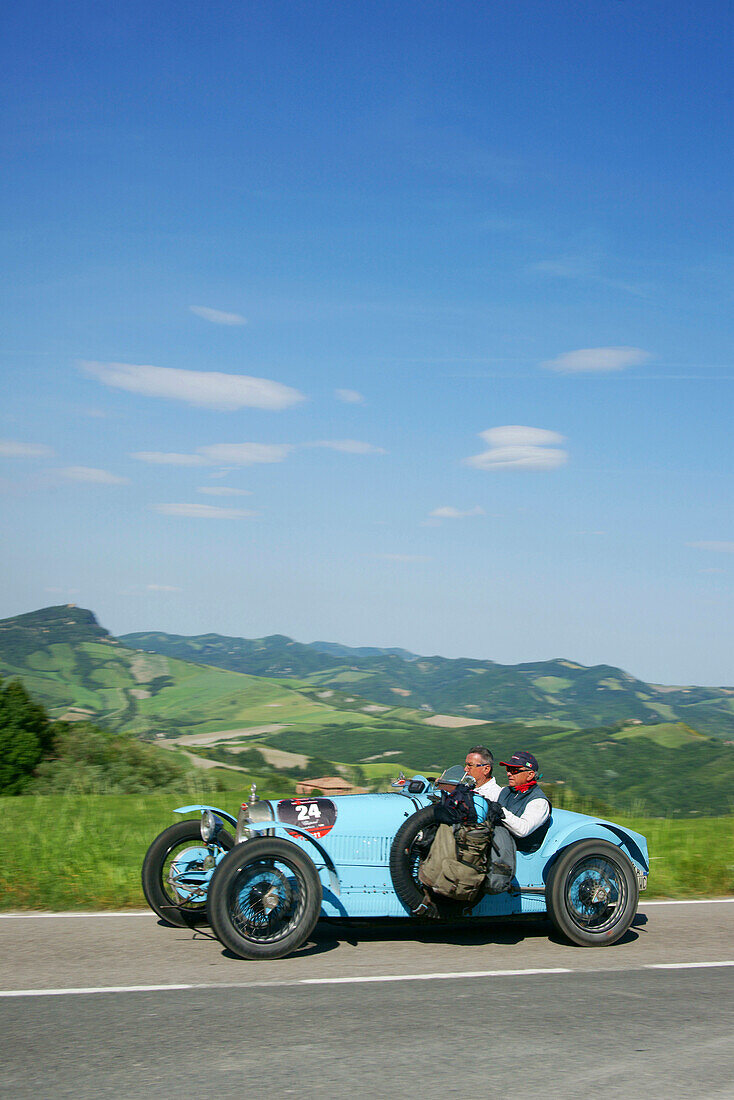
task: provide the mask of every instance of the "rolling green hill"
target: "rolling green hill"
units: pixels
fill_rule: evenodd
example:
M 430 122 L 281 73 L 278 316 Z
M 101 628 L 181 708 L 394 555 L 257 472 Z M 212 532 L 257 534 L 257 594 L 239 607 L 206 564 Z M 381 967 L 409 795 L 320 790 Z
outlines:
M 309 752 L 361 766 L 370 775 L 368 760 L 379 758 L 389 765 L 388 774 L 402 768 L 435 775 L 435 765 L 463 759 L 467 748 L 478 743 L 488 744 L 499 761 L 521 746 L 537 755 L 552 799 L 554 788 L 568 788 L 580 797 L 604 803 L 620 812 L 643 812 L 655 816 L 705 815 L 734 813 L 734 747 L 668 724 L 663 739 L 655 736 L 660 727 L 651 726 L 630 738 L 625 728 L 613 727 L 562 731 L 499 723 L 454 730 L 412 725 L 393 719 L 393 729 L 361 730 L 357 725 L 308 731 L 290 730 L 265 735 L 262 743 L 291 752 Z M 496 770 L 498 781 L 504 783 L 504 771 L 500 766 Z
M 508 667 L 479 662 L 349 653 L 349 663 L 279 636 L 252 642 L 213 635 L 170 641 L 177 654 L 196 652 L 199 660 L 130 648 L 108 634 L 89 611 L 66 606 L 47 609 L 0 622 L 0 678 L 20 677 L 30 693 L 58 719 L 88 718 L 108 728 L 136 733 L 142 737 L 188 738 L 179 748 L 193 756 L 260 771 L 295 775 L 311 762 L 381 783 L 401 769 L 431 774 L 461 760 L 470 745 L 488 743 L 499 760 L 521 746 L 537 754 L 551 791 L 569 791 L 618 809 L 669 816 L 731 812 L 734 788 L 734 750 L 719 725 L 719 739 L 712 738 L 689 718 L 697 705 L 708 706 L 719 723 L 729 697 L 708 689 L 687 689 L 695 701 L 682 721 L 671 703 L 630 713 L 624 701 L 636 698 L 638 687 L 652 701 L 651 687 L 606 666 L 589 669 L 563 661 Z M 241 666 L 248 651 L 269 674 L 259 676 L 203 663 L 220 655 L 220 646 L 230 648 L 223 658 Z M 580 728 L 584 714 L 604 711 L 609 696 L 616 702 L 610 717 Z M 145 635 L 162 649 L 170 644 L 168 635 Z M 658 689 L 654 698 L 672 699 L 681 689 Z M 301 658 L 310 666 L 303 679 L 295 679 Z M 563 700 L 553 709 L 538 702 L 552 697 Z M 420 702 L 430 686 L 432 703 Z M 480 694 L 470 695 L 476 684 L 483 685 Z M 479 697 L 481 704 L 459 701 Z
M 55 607 L 0 621 L 0 677 L 20 677 L 30 694 L 45 706 L 53 718 L 68 720 L 92 719 L 106 727 L 151 736 L 201 732 L 274 720 L 273 714 L 317 711 L 319 705 L 272 679 L 264 679 L 128 649 L 99 626 L 91 612 L 71 607 Z
M 419 657 L 399 651 L 354 649 L 320 642 L 307 646 L 280 635 L 253 640 L 223 637 L 215 634 L 190 637 L 160 633 L 138 633 L 123 636 L 121 640 L 130 647 L 259 676 L 293 676 L 317 686 L 342 690 L 348 685 L 373 702 L 389 706 L 400 703 L 411 708 L 481 719 L 581 728 L 622 722 L 657 723 L 682 721 L 701 733 L 724 740 L 734 739 L 734 688 L 670 687 L 648 684 L 611 665 L 587 667 L 565 659 L 508 666 L 480 660 Z

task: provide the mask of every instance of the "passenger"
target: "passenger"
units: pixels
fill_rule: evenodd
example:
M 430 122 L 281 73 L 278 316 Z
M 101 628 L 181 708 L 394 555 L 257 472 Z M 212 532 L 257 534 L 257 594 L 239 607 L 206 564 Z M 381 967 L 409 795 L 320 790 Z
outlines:
M 476 746 L 467 752 L 464 766 L 466 774 L 475 780 L 475 792 L 481 795 L 488 800 L 493 802 L 498 800 L 502 789 L 493 777 L 493 754 L 489 749 L 483 746 Z
M 525 751 L 514 752 L 508 762 L 500 762 L 507 770 L 508 786 L 501 789 L 496 799 L 505 816 L 502 822 L 519 842 L 518 848 L 525 851 L 538 847 L 546 832 L 551 810 L 551 803 L 538 785 L 539 765 L 533 754 Z M 531 833 L 535 834 L 530 842 L 523 842 Z M 541 836 L 537 833 L 544 826 Z

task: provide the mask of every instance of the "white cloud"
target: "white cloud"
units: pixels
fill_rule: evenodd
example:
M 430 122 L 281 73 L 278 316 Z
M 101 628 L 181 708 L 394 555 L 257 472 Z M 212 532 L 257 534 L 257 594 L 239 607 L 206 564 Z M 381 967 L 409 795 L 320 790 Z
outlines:
M 567 461 L 567 453 L 562 450 L 530 446 L 495 448 L 464 460 L 466 464 L 484 470 L 517 468 L 536 469 L 550 469 L 559 467 Z
M 550 446 L 564 442 L 564 436 L 559 433 L 549 430 L 517 425 L 507 425 L 488 429 L 480 433 L 480 437 L 493 447 L 516 446 Z
M 137 460 L 152 464 L 183 466 L 198 466 L 205 465 L 206 461 L 201 455 L 193 454 L 170 453 L 160 452 L 135 452 L 130 456 Z
M 335 392 L 337 399 L 345 403 L 363 404 L 366 401 L 363 395 L 357 391 L 349 389 L 337 389 Z
M 171 585 L 150 583 L 146 585 L 146 590 L 156 592 L 181 592 L 182 590 L 180 587 Z
M 213 323 L 228 326 L 239 326 L 247 324 L 247 320 L 241 314 L 226 312 L 201 306 L 190 306 L 189 308 L 192 313 L 204 319 Z
M 387 454 L 386 450 L 368 443 L 356 440 L 348 440 L 319 441 L 303 445 L 305 446 L 332 449 L 340 452 L 356 454 Z
M 435 509 L 430 512 L 430 516 L 440 519 L 455 519 L 482 515 L 486 514 L 481 506 L 476 506 L 470 509 L 463 511 L 452 506 L 444 506 Z
M 249 407 L 276 410 L 287 408 L 304 400 L 304 396 L 297 390 L 274 381 L 249 376 L 120 363 L 84 362 L 80 365 L 84 371 L 106 385 L 146 396 L 182 401 L 191 405 L 226 411 Z
M 197 487 L 197 492 L 213 496 L 225 497 L 226 496 L 237 496 L 252 495 L 252 492 L 248 490 L 223 486 L 205 487 Z
M 560 434 L 549 430 L 517 425 L 508 425 L 489 429 L 480 433 L 480 437 L 490 444 L 490 449 L 474 456 L 465 459 L 464 464 L 480 469 L 487 470 L 516 468 L 533 469 L 549 469 L 556 468 L 566 463 L 568 456 L 566 450 L 554 445 L 563 443 L 565 437 Z
M 204 460 L 216 464 L 241 465 L 249 465 L 263 463 L 274 463 L 283 461 L 293 449 L 293 444 L 265 444 L 250 442 L 244 443 L 222 443 L 198 448 L 198 452 L 203 456 Z
M 0 440 L 0 457 L 21 458 L 50 457 L 55 452 L 49 447 L 42 444 L 33 444 L 7 440 Z
M 119 476 L 103 469 L 80 466 L 72 466 L 64 468 L 59 471 L 63 477 L 69 480 L 92 484 L 108 485 L 125 484 L 129 483 L 129 479 L 124 477 Z
M 162 503 L 154 506 L 155 510 L 164 515 L 193 518 L 216 519 L 251 518 L 259 514 L 250 510 L 238 509 L 233 509 L 198 503 Z
M 685 544 L 689 547 L 708 551 L 728 553 L 734 553 L 734 541 L 698 541 Z
M 599 269 L 599 260 L 598 256 L 570 255 L 562 255 L 554 258 L 537 262 L 530 265 L 528 269 L 531 273 L 568 280 L 583 280 L 642 298 L 650 297 L 650 285 L 632 283 L 605 275 Z
M 365 442 L 354 440 L 334 440 L 299 444 L 267 444 L 252 442 L 214 444 L 201 447 L 193 454 L 157 452 L 134 452 L 131 457 L 148 463 L 165 465 L 194 466 L 216 465 L 228 468 L 213 476 L 224 476 L 233 467 L 248 465 L 283 462 L 296 448 L 326 448 L 346 453 L 359 454 L 386 454 L 385 450 Z
M 621 346 L 619 347 L 605 347 L 581 349 L 562 354 L 554 359 L 542 362 L 541 366 L 547 369 L 565 373 L 602 372 L 614 372 L 647 362 L 651 357 L 650 353 L 638 348 Z

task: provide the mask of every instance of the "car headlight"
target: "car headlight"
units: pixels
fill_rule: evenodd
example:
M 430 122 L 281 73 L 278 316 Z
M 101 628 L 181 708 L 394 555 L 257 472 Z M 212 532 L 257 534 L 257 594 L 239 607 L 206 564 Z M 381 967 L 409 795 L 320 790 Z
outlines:
M 221 829 L 223 824 L 221 820 L 208 809 L 202 812 L 200 828 L 201 836 L 204 843 L 209 844 L 216 836 Z

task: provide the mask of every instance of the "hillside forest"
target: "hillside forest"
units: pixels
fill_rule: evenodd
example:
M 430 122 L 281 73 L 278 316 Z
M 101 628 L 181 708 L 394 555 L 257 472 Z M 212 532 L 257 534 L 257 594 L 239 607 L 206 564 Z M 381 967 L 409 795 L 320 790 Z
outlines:
M 89 610 L 63 605 L 0 621 L 0 794 L 49 793 L 70 788 L 98 793 L 180 789 L 193 780 L 210 790 L 255 781 L 278 793 L 292 792 L 298 779 L 338 774 L 362 788 L 383 789 L 399 771 L 432 774 L 461 759 L 470 745 L 488 744 L 500 760 L 519 747 L 532 750 L 540 760 L 546 786 L 557 804 L 572 797 L 592 799 L 611 810 L 662 816 L 712 815 L 731 812 L 734 769 L 734 688 L 650 685 L 613 666 L 585 667 L 566 659 L 508 667 L 485 661 L 424 657 L 401 650 L 354 649 L 325 641 L 304 645 L 282 635 L 254 639 L 148 633 L 113 638 Z

